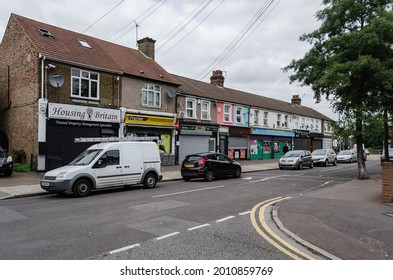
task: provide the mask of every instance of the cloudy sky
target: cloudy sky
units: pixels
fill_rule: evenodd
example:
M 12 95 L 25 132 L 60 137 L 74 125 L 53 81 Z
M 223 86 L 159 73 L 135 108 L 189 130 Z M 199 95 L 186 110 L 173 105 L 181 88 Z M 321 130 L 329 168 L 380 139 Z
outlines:
M 39 21 L 130 47 L 136 48 L 136 38 L 150 37 L 156 40 L 156 61 L 171 73 L 208 82 L 212 71 L 218 69 L 224 71 L 226 79 L 224 86 L 289 102 L 293 94 L 298 94 L 302 99 L 302 104 L 311 107 L 332 118 L 337 119 L 330 106 L 328 101 L 324 100 L 316 105 L 311 89 L 289 83 L 288 73 L 283 73 L 281 69 L 293 59 L 301 58 L 311 46 L 306 43 L 300 42 L 299 37 L 304 33 L 308 33 L 318 29 L 320 23 L 316 21 L 315 13 L 323 8 L 321 0 L 175 0 L 65 0 L 61 1 L 39 0 L 1 0 L 0 19 L 0 37 L 2 38 L 11 12 Z

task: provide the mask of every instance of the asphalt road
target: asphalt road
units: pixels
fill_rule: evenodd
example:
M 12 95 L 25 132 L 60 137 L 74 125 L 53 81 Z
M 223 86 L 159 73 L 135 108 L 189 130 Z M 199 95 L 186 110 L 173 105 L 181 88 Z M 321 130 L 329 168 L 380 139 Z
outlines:
M 137 187 L 126 189 L 122 188 L 96 192 L 85 198 L 75 198 L 71 196 L 49 195 L 0 201 L 0 259 L 22 259 L 26 260 L 43 259 L 166 259 L 224 260 L 241 259 L 252 260 L 256 259 L 277 260 L 291 258 L 265 241 L 252 226 L 250 219 L 250 211 L 258 203 L 276 197 L 302 193 L 344 182 L 357 177 L 356 163 L 300 170 L 279 170 L 244 174 L 238 179 L 226 179 L 209 182 L 198 180 L 189 182 L 177 181 L 160 183 L 157 188 L 148 190 Z M 370 176 L 380 173 L 379 161 L 369 161 L 367 169 Z

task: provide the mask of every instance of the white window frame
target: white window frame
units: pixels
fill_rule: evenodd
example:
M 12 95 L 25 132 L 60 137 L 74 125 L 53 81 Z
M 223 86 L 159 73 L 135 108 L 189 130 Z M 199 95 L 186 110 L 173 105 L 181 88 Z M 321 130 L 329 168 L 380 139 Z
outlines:
M 281 114 L 277 114 L 277 120 L 276 125 L 277 127 L 281 127 Z
M 186 118 L 196 119 L 196 99 L 190 98 L 186 98 L 186 102 L 185 107 L 186 110 L 185 115 Z
M 144 106 L 160 108 L 161 106 L 161 87 L 157 85 L 145 83 L 142 84 L 141 95 L 141 105 Z
M 254 110 L 254 123 L 255 125 L 259 125 L 259 110 Z
M 288 117 L 289 119 L 288 115 L 285 115 L 284 118 L 284 124 L 285 128 L 288 128 Z
M 100 96 L 100 77 L 99 73 L 91 71 L 84 70 L 76 68 L 71 68 L 71 98 L 79 98 L 93 100 L 99 100 Z M 92 91 L 95 85 L 96 90 L 95 97 Z M 87 87 L 87 94 L 84 90 L 84 87 Z
M 268 120 L 269 112 L 264 112 L 264 114 L 263 125 L 268 126 Z
M 237 106 L 236 109 L 236 123 L 243 123 L 243 107 Z
M 228 104 L 224 104 L 223 109 L 223 121 L 228 123 L 232 122 L 232 105 Z M 228 108 L 229 109 L 227 113 L 226 108 Z
M 202 100 L 201 103 L 201 119 L 206 120 L 211 120 L 210 110 L 211 104 L 211 102 L 210 101 Z M 206 108 L 203 107 L 207 106 L 206 107 Z

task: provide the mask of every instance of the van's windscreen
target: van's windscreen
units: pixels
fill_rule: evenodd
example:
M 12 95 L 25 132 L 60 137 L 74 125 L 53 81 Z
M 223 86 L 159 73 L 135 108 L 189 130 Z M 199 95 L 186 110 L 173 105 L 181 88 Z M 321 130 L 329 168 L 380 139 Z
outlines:
M 90 150 L 86 150 L 83 152 L 78 156 L 70 163 L 68 165 L 72 166 L 81 165 L 87 165 L 89 164 L 101 153 L 102 149 L 88 149 Z

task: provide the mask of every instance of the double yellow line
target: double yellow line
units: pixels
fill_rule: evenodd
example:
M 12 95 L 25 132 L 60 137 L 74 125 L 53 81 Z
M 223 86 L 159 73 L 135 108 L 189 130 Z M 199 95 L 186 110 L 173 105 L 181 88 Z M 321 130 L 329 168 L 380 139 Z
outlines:
M 273 205 L 290 197 L 278 197 L 267 200 L 256 205 L 251 211 L 250 216 L 252 224 L 255 229 L 262 237 L 279 250 L 294 259 L 299 260 L 313 260 L 314 258 L 297 248 L 293 246 L 273 232 L 273 231 L 268 225 L 265 219 L 265 213 L 267 208 L 272 205 Z

